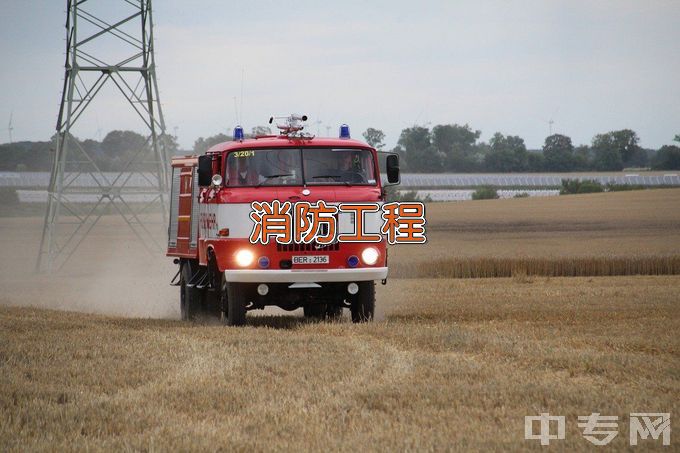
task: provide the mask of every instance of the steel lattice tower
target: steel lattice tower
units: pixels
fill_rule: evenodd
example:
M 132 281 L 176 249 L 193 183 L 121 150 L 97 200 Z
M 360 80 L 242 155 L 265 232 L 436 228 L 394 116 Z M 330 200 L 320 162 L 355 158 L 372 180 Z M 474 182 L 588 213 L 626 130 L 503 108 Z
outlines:
M 168 148 L 155 71 L 151 0 L 67 0 L 65 76 L 56 129 L 56 147 L 48 192 L 48 202 L 37 265 L 38 270 L 54 271 L 62 267 L 105 213 L 112 212 L 121 216 L 145 246 L 151 249 L 161 249 L 155 229 L 151 225 L 165 220 L 168 184 Z M 70 133 L 105 84 L 113 87 L 141 119 L 148 136 L 143 146 L 126 153 L 126 158 L 115 171 L 103 171 L 95 153 L 87 149 Z M 121 14 L 121 19 L 111 20 L 108 15 Z M 150 218 L 163 217 L 149 224 Z

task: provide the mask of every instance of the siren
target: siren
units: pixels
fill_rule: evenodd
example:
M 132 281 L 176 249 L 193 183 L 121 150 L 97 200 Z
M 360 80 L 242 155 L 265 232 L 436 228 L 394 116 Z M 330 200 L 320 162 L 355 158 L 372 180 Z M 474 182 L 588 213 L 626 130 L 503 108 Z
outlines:
M 339 138 L 344 139 L 349 139 L 351 138 L 349 126 L 346 124 L 342 124 L 340 127 L 339 134 Z
M 234 129 L 233 136 L 233 140 L 236 141 L 243 141 L 244 137 L 244 132 L 242 127 L 240 126 L 236 126 Z

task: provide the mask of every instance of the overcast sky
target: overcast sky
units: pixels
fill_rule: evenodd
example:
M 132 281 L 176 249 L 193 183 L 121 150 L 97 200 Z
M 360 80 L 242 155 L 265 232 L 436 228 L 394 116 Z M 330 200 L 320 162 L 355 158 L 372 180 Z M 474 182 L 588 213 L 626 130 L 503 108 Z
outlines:
M 305 113 L 310 117 L 308 130 L 325 136 L 328 125 L 333 136 L 342 121 L 349 124 L 356 138 L 369 126 L 384 130 L 389 148 L 395 145 L 402 129 L 413 125 L 466 124 L 481 131 L 485 141 L 496 131 L 523 137 L 530 148 L 540 148 L 553 120 L 553 131 L 571 136 L 575 144 L 590 143 L 594 134 L 627 127 L 638 132 L 643 146 L 655 148 L 668 143 L 680 132 L 680 0 L 534 1 L 347 1 L 333 3 L 314 1 L 267 1 L 231 2 L 220 0 L 154 0 L 156 60 L 159 86 L 168 132 L 177 132 L 181 147 L 190 148 L 197 137 L 230 131 L 239 120 L 246 129 L 265 124 L 271 114 Z M 54 132 L 63 79 L 65 0 L 2 0 L 0 19 L 0 142 L 8 142 L 7 122 L 13 114 L 14 140 L 47 140 Z M 81 138 L 100 138 L 111 129 L 124 128 L 142 131 L 142 125 L 122 99 L 116 103 L 111 89 L 73 131 Z M 122 18 L 128 10 L 122 0 L 88 0 L 82 7 L 101 3 L 111 23 Z

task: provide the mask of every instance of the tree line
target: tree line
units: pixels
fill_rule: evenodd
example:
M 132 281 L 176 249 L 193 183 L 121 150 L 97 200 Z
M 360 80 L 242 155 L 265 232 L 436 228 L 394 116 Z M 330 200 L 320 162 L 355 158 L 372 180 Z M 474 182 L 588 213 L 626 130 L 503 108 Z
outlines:
M 665 145 L 657 150 L 641 148 L 636 132 L 629 129 L 618 130 L 596 135 L 590 145 L 574 146 L 570 137 L 560 134 L 554 134 L 547 137 L 541 150 L 528 150 L 522 137 L 495 133 L 488 142 L 480 141 L 481 131 L 472 129 L 469 125 L 448 124 L 435 126 L 431 128 L 415 126 L 402 130 L 397 145 L 392 151 L 400 153 L 402 170 L 412 172 L 454 172 L 458 173 L 477 172 L 561 172 L 584 171 L 619 171 L 625 168 L 649 168 L 661 170 L 680 170 L 680 145 Z M 148 147 L 147 138 L 133 131 L 111 131 L 100 141 L 91 139 L 79 140 L 74 138 L 79 146 L 92 158 L 103 171 L 114 171 L 122 168 L 140 148 Z M 55 146 L 54 137 L 49 141 L 7 143 L 0 145 L 0 171 L 49 171 Z M 221 133 L 206 138 L 201 137 L 194 141 L 192 153 L 201 154 L 215 144 L 232 140 L 231 136 Z M 362 134 L 367 143 L 380 150 L 384 150 L 385 135 L 380 129 L 369 128 Z M 172 154 L 181 153 L 174 137 L 165 135 L 166 143 Z M 252 129 L 249 136 L 271 134 L 269 127 L 257 126 Z M 680 133 L 673 139 L 680 144 Z
M 657 150 L 641 148 L 637 134 L 629 128 L 596 135 L 590 145 L 574 146 L 570 137 L 560 134 L 554 134 L 547 137 L 541 150 L 528 150 L 523 139 L 519 136 L 507 135 L 498 132 L 493 135 L 488 143 L 480 141 L 481 131 L 472 129 L 467 125 L 450 124 L 435 126 L 431 129 L 419 125 L 402 130 L 397 146 L 392 150 L 401 156 L 402 166 L 406 171 L 435 173 L 440 172 L 561 172 L 584 171 L 620 171 L 625 168 L 649 168 L 663 170 L 680 169 L 680 146 L 666 145 Z M 385 135 L 379 129 L 369 128 L 362 134 L 369 144 L 383 150 Z M 680 134 L 673 139 L 680 143 Z
M 84 151 L 91 160 L 103 171 L 114 171 L 123 169 L 135 157 L 141 162 L 151 151 L 148 138 L 138 133 L 127 130 L 123 131 L 115 130 L 110 132 L 100 141 L 92 139 L 79 139 L 73 136 L 69 141 L 69 155 L 72 160 L 89 161 L 83 155 L 80 150 Z M 0 144 L 0 171 L 50 171 L 56 145 L 56 133 L 49 141 L 26 141 L 11 143 Z M 172 154 L 178 150 L 177 141 L 172 136 L 166 135 L 162 138 Z M 140 165 L 135 165 L 136 170 L 144 168 L 144 162 Z M 148 164 L 149 169 L 153 169 L 153 164 Z M 82 163 L 83 168 L 88 164 Z

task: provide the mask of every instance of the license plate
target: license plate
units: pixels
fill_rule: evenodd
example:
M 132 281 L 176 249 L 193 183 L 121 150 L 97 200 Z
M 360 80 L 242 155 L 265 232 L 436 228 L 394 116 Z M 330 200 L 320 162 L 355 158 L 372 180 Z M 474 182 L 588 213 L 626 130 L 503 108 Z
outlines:
M 329 255 L 299 255 L 292 257 L 292 262 L 294 265 L 311 264 L 329 264 Z

